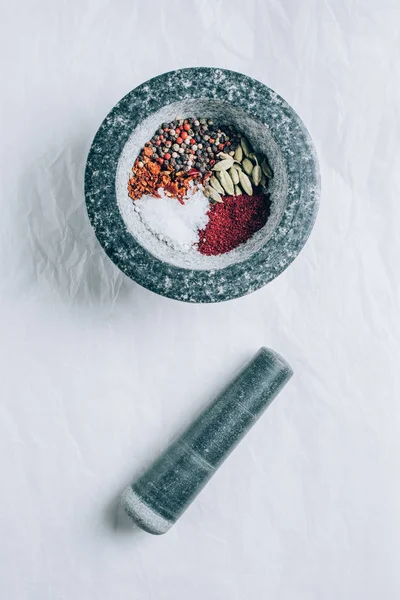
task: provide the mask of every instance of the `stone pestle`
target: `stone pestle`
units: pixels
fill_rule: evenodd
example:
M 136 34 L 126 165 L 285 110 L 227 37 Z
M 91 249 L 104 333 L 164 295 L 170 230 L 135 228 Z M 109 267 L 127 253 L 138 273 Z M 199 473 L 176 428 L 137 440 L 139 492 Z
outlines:
M 268 348 L 261 348 L 253 358 L 224 390 L 199 416 L 178 439 L 171 443 L 165 452 L 130 486 L 122 493 L 122 505 L 129 516 L 144 530 L 153 534 L 163 534 L 173 525 L 201 490 L 229 454 L 257 420 L 293 374 L 292 369 L 281 356 Z

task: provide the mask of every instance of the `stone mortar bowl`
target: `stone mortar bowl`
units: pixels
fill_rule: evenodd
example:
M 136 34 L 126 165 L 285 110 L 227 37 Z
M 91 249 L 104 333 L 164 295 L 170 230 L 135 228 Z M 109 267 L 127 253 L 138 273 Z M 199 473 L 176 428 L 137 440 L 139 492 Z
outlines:
M 320 185 L 317 159 L 311 139 L 301 120 L 289 105 L 267 86 L 240 73 L 214 68 L 188 68 L 163 74 L 135 88 L 116 105 L 102 123 L 93 141 L 87 161 L 85 177 L 85 191 L 88 214 L 97 237 L 111 260 L 127 275 L 141 285 L 161 295 L 187 302 L 219 302 L 243 296 L 260 288 L 280 274 L 296 257 L 305 243 L 314 224 L 318 206 Z M 152 136 L 161 123 L 191 116 L 213 118 L 215 122 L 230 123 L 247 136 L 256 151 L 266 154 L 274 172 L 269 188 L 271 199 L 271 213 L 265 226 L 244 244 L 228 253 L 217 256 L 203 256 L 194 249 L 184 253 L 166 245 L 144 227 L 126 190 L 132 166 L 141 148 Z

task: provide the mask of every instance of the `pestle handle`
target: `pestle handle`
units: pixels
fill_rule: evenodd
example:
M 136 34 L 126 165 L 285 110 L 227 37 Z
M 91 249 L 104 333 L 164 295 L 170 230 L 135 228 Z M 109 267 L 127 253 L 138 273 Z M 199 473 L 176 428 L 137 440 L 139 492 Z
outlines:
M 293 373 L 291 368 L 283 358 L 272 350 L 263 347 L 222 392 L 199 416 L 178 439 L 171 443 L 165 452 L 123 493 L 122 502 L 127 513 L 138 525 L 150 533 L 157 534 L 165 533 L 175 522 L 194 499 L 217 469 L 253 425 L 291 377 Z

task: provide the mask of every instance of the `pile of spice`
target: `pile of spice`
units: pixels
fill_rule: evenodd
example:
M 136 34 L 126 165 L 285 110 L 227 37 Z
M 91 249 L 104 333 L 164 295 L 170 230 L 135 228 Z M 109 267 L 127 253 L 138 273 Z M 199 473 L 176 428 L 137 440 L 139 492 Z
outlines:
M 267 188 L 269 179 L 274 175 L 266 157 L 254 152 L 247 138 L 230 125 L 216 125 L 212 119 L 192 117 L 163 124 L 144 146 L 134 164 L 128 185 L 128 193 L 146 226 L 161 239 L 170 245 L 183 250 L 194 248 L 204 255 L 215 255 L 225 253 L 245 242 L 258 230 L 264 226 L 269 216 L 270 204 Z M 189 218 L 190 229 L 197 227 L 197 232 L 187 231 L 183 236 L 182 219 L 185 212 L 189 212 L 195 198 L 199 210 L 207 209 L 194 220 Z M 207 199 L 206 203 L 199 201 L 200 194 Z M 177 201 L 182 207 L 178 210 L 173 203 Z M 167 203 L 172 210 L 165 211 Z M 151 215 L 150 221 L 146 216 Z
M 206 228 L 209 220 L 208 213 L 210 205 L 208 200 L 200 189 L 189 188 L 187 202 L 183 205 L 174 198 L 167 195 L 164 190 L 160 189 L 160 199 L 150 195 L 143 196 L 139 202 L 135 204 L 135 209 L 144 225 L 159 239 L 171 247 L 182 252 L 187 252 L 198 243 L 199 230 Z
M 219 255 L 230 251 L 246 241 L 266 224 L 270 211 L 270 205 L 267 197 L 261 194 L 252 196 L 243 195 L 239 196 L 224 197 L 223 202 L 214 204 L 208 211 L 209 220 L 205 228 L 199 231 L 198 251 L 204 255 Z

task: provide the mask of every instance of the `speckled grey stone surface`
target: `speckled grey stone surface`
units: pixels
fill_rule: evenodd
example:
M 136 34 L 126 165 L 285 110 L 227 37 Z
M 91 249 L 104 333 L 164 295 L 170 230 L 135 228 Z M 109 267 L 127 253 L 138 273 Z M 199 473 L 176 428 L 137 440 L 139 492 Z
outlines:
M 112 261 L 131 278 L 154 292 L 179 300 L 191 302 L 216 302 L 239 297 L 260 288 L 278 275 L 294 260 L 306 241 L 314 224 L 318 206 L 320 184 L 317 160 L 311 140 L 301 120 L 285 101 L 265 85 L 240 73 L 212 68 L 189 68 L 160 75 L 136 88 L 126 96 L 113 108 L 100 127 L 91 146 L 85 173 L 85 191 L 88 214 L 100 242 Z M 245 244 L 225 255 L 217 257 L 203 257 L 194 251 L 187 255 L 172 251 L 141 228 L 136 218 L 126 188 L 130 169 L 140 148 L 162 121 L 194 114 L 208 116 L 232 122 L 248 136 L 257 150 L 267 153 L 274 170 L 274 178 L 271 185 L 272 211 L 266 226 Z
M 126 489 L 122 497 L 122 503 L 129 516 L 141 527 L 151 533 L 158 534 L 165 533 L 190 504 L 233 449 L 253 425 L 291 377 L 293 371 L 284 359 L 270 349 L 262 348 L 225 390 L 213 401 L 196 420 L 133 485 Z

